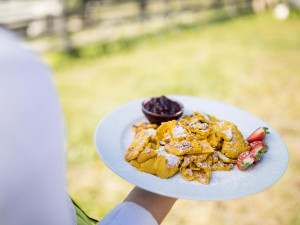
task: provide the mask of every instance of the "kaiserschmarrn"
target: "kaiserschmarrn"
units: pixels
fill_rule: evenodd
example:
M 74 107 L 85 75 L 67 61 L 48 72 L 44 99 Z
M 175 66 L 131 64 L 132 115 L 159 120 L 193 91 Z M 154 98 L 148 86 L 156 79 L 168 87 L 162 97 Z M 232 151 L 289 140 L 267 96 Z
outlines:
M 233 168 L 237 161 L 238 156 L 242 153 L 250 150 L 250 146 L 245 140 L 235 124 L 227 121 L 220 120 L 212 116 L 203 113 L 195 112 L 194 115 L 185 116 L 179 121 L 173 120 L 157 125 L 146 123 L 142 123 L 138 125 L 133 125 L 133 129 L 136 133 L 133 141 L 126 152 L 125 160 L 127 161 L 138 170 L 155 175 L 161 178 L 168 178 L 179 172 L 181 173 L 183 178 L 190 181 L 195 180 L 203 184 L 208 184 L 211 176 L 211 171 L 220 170 L 229 170 Z

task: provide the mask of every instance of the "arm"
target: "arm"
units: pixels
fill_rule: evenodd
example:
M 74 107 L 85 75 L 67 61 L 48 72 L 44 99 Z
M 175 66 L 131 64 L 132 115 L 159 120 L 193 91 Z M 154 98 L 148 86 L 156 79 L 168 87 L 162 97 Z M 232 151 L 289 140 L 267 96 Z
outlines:
M 172 198 L 160 195 L 146 191 L 137 187 L 134 187 L 133 189 L 123 202 L 131 202 L 135 203 L 139 205 L 151 213 L 158 223 L 159 224 L 160 224 L 169 212 L 176 201 L 177 199 Z
M 140 225 L 157 225 L 161 223 L 168 213 L 172 207 L 176 200 L 176 199 L 171 198 L 152 193 L 139 188 L 135 187 L 125 199 L 122 203 L 118 205 L 107 214 L 101 221 L 98 225 L 117 225 L 121 224 Z

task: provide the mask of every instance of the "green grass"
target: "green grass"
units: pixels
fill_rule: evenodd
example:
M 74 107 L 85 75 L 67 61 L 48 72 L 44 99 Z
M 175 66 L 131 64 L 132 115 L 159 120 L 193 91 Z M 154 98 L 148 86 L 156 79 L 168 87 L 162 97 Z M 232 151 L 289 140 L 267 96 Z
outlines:
M 287 224 L 299 224 L 300 197 L 300 168 L 299 164 L 300 128 L 300 74 L 299 70 L 300 58 L 300 17 L 293 14 L 289 19 L 282 21 L 274 19 L 271 11 L 261 14 L 244 16 L 230 20 L 203 25 L 195 25 L 130 39 L 123 39 L 110 43 L 102 43 L 81 47 L 76 57 L 55 53 L 45 56 L 54 66 L 55 78 L 66 119 L 69 137 L 68 162 L 68 178 L 69 192 L 91 216 L 100 219 L 115 205 L 124 198 L 132 186 L 111 172 L 98 157 L 93 143 L 93 136 L 97 123 L 109 112 L 120 105 L 139 98 L 164 94 L 190 95 L 222 101 L 244 109 L 263 119 L 279 132 L 287 144 L 290 154 L 290 165 L 285 175 L 278 183 L 267 190 L 258 194 L 240 199 L 217 202 L 206 202 L 179 200 L 163 224 L 242 224 L 264 224 L 268 225 Z

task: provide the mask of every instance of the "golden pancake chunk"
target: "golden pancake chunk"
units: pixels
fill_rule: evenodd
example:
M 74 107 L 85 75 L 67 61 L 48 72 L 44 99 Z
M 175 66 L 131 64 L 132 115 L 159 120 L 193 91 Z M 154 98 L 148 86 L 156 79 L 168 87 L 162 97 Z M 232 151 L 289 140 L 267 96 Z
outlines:
M 227 171 L 233 168 L 234 166 L 235 165 L 230 163 L 228 164 L 221 162 L 216 162 L 218 163 L 214 163 L 211 168 L 213 172 L 214 171 L 218 170 L 223 171 Z
M 137 161 L 140 163 L 144 162 L 149 159 L 157 155 L 156 150 L 152 148 L 151 147 L 151 143 L 149 143 L 145 149 L 141 152 L 140 153 L 137 158 Z
M 234 159 L 237 159 L 240 154 L 246 151 L 250 151 L 250 147 L 246 141 L 244 140 L 242 135 L 240 131 L 235 127 L 235 128 L 231 130 L 232 135 L 232 139 L 230 140 L 224 140 L 221 151 L 226 157 Z
M 132 130 L 136 133 L 140 132 L 139 131 L 151 128 L 156 129 L 157 127 L 157 125 L 155 124 L 151 124 L 143 122 L 138 125 L 134 125 L 132 126 Z
M 179 169 L 180 159 L 181 158 L 177 156 L 172 154 L 167 153 L 163 147 L 157 150 L 157 152 L 158 156 L 155 164 L 154 167 L 156 171 L 156 175 L 161 178 L 167 178 L 174 175 Z
M 169 143 L 165 147 L 168 153 L 173 154 L 178 156 L 188 154 L 192 154 L 201 153 L 201 148 L 199 148 L 199 146 L 196 140 L 194 140 L 191 142 L 183 140 L 184 141 L 178 142 L 174 141 Z
M 217 154 L 218 160 L 219 158 L 221 162 L 226 163 L 237 163 L 237 160 L 236 159 L 232 159 L 227 157 L 219 151 L 216 151 L 216 156 Z
M 129 161 L 138 157 L 139 153 L 142 152 L 148 143 L 151 137 L 153 138 L 155 136 L 156 132 L 156 130 L 152 128 L 144 130 L 141 130 L 137 133 L 136 134 L 132 143 L 129 147 L 126 153 L 125 160 L 128 161 Z

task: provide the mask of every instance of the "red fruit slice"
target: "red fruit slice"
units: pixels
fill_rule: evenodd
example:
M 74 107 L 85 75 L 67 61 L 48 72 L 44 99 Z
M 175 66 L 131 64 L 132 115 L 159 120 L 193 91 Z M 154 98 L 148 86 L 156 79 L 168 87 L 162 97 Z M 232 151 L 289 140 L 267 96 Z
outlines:
M 252 166 L 256 159 L 255 155 L 251 152 L 250 151 L 246 151 L 246 152 L 241 153 L 239 157 L 238 158 L 237 163 L 237 167 L 241 170 L 245 170 L 249 167 Z
M 266 143 L 263 141 L 255 141 L 250 143 L 250 148 L 252 149 L 257 145 L 263 145 L 266 149 L 268 147 Z
M 264 156 L 267 150 L 267 147 L 262 143 L 259 144 L 258 144 L 251 150 L 251 154 L 252 153 L 254 154 L 256 159 L 255 162 L 259 161 L 259 159 L 260 161 L 263 154 Z
M 258 128 L 246 139 L 248 142 L 261 141 L 265 138 L 266 134 L 271 134 L 268 132 L 268 128 L 266 127 L 260 127 Z

